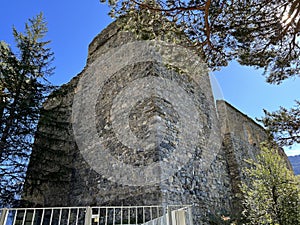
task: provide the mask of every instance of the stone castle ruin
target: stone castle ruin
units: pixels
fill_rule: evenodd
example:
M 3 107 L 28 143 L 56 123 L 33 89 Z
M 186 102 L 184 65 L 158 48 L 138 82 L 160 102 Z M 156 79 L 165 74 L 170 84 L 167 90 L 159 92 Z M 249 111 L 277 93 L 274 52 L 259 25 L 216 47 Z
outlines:
M 215 102 L 207 70 L 204 63 L 200 62 L 183 48 L 169 46 L 165 43 L 155 42 L 137 41 L 132 34 L 120 30 L 116 23 L 112 23 L 93 40 L 89 47 L 87 64 L 83 71 L 69 82 L 50 95 L 44 106 L 35 141 L 35 145 L 28 170 L 23 199 L 31 206 L 43 206 L 50 207 L 59 206 L 174 205 L 193 205 L 194 224 L 208 223 L 209 218 L 218 214 L 231 215 L 241 211 L 239 185 L 242 178 L 241 171 L 245 164 L 243 159 L 254 158 L 259 153 L 258 145 L 267 138 L 265 130 L 251 119 L 223 100 L 219 100 Z

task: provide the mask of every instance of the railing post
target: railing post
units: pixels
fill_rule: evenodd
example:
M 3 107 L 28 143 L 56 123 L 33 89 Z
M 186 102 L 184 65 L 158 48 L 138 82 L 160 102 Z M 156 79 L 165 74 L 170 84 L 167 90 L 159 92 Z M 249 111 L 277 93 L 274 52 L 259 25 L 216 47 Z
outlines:
M 192 210 L 192 206 L 188 206 L 188 211 L 189 221 L 189 225 L 193 225 L 193 221 Z
M 8 209 L 6 208 L 4 208 L 0 211 L 2 211 L 0 217 L 0 225 L 5 225 L 7 220 L 8 213 Z
M 172 225 L 172 215 L 171 212 L 172 214 L 170 206 L 167 206 L 167 225 Z
M 92 210 L 91 207 L 87 206 L 89 207 L 86 207 L 85 221 L 84 225 L 91 225 L 92 214 Z

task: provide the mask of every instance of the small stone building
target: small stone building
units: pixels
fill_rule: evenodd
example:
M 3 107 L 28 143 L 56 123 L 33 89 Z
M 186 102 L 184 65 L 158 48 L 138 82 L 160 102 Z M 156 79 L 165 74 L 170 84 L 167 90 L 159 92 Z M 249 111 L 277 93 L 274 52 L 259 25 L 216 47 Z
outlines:
M 162 43 L 139 41 L 131 34 L 120 30 L 116 23 L 112 23 L 90 43 L 86 66 L 80 74 L 51 94 L 46 102 L 40 119 L 34 147 L 28 170 L 23 199 L 31 206 L 66 206 L 127 205 L 171 205 L 176 204 L 193 205 L 194 224 L 208 224 L 210 219 L 222 215 L 231 215 L 241 211 L 239 185 L 242 178 L 241 171 L 244 165 L 244 159 L 255 158 L 259 150 L 258 145 L 267 138 L 265 130 L 251 119 L 223 100 L 215 101 L 213 95 L 206 65 L 180 47 L 173 48 Z M 157 48 L 164 50 L 156 52 Z

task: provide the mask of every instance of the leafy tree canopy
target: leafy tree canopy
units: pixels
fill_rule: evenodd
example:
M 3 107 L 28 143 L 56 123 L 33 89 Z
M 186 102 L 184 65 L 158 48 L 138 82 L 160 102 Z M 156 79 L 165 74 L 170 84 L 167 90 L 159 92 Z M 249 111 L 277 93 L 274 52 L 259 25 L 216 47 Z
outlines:
M 245 224 L 256 224 L 283 225 L 300 224 L 300 190 L 299 183 L 293 173 L 293 172 L 288 169 L 285 161 L 277 152 L 277 151 L 269 146 L 263 146 L 261 152 L 256 161 L 249 160 L 250 167 L 244 170 L 247 179 L 242 183 L 241 188 L 244 200 L 243 201 L 244 209 L 243 213 L 245 218 Z
M 165 40 L 172 33 L 185 33 L 188 38 L 185 46 L 195 48 L 208 64 L 211 69 L 215 70 L 227 65 L 230 60 L 237 60 L 240 64 L 263 68 L 268 82 L 278 84 L 288 77 L 299 76 L 300 72 L 300 45 L 299 41 L 300 29 L 300 0 L 218 0 L 214 1 L 208 0 L 189 0 L 185 1 L 179 0 L 108 0 L 108 3 L 111 7 L 110 15 L 113 17 L 121 17 L 128 14 L 129 19 L 126 20 L 124 27 L 139 34 L 146 30 L 150 37 L 163 36 Z M 103 3 L 107 0 L 99 0 Z

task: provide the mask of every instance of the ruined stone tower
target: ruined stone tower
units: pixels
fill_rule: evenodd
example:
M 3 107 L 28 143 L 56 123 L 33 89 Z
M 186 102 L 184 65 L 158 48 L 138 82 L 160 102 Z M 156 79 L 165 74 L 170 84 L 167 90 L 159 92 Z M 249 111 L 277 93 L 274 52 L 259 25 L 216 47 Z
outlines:
M 23 199 L 33 206 L 142 205 L 193 204 L 194 223 L 207 222 L 210 217 L 219 213 L 230 214 L 239 210 L 239 188 L 241 168 L 243 167 L 243 159 L 254 158 L 257 153 L 259 143 L 266 138 L 265 130 L 252 120 L 224 101 L 214 101 L 207 70 L 204 63 L 196 61 L 192 55 L 182 48 L 169 46 L 164 43 L 137 41 L 133 35 L 120 30 L 114 22 L 98 35 L 89 46 L 87 64 L 82 72 L 52 94 L 44 105 L 44 109 L 41 117 L 27 176 Z

